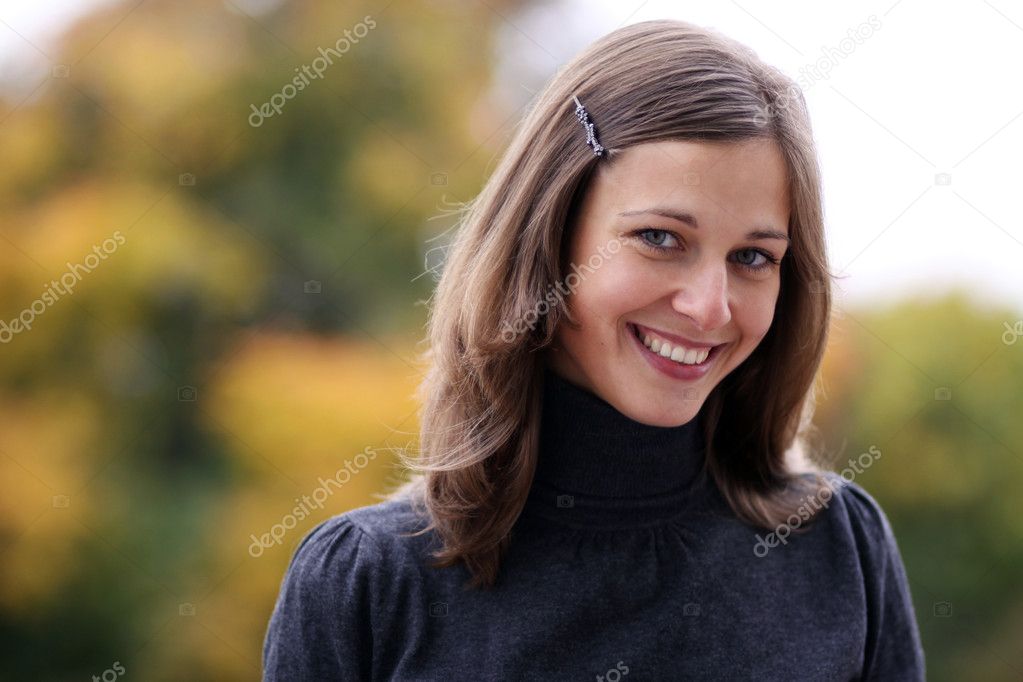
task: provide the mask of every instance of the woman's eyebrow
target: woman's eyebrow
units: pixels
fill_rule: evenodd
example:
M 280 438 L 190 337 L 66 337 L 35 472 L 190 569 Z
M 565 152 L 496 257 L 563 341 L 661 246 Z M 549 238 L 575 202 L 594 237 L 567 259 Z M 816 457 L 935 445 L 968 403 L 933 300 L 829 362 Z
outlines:
M 618 216 L 625 217 L 646 214 L 652 214 L 670 218 L 686 224 L 695 229 L 699 229 L 699 224 L 695 217 L 690 213 L 669 208 L 654 207 L 646 209 L 622 211 Z M 752 240 L 775 239 L 790 242 L 789 237 L 784 233 L 769 227 L 758 226 L 747 234 L 746 238 Z

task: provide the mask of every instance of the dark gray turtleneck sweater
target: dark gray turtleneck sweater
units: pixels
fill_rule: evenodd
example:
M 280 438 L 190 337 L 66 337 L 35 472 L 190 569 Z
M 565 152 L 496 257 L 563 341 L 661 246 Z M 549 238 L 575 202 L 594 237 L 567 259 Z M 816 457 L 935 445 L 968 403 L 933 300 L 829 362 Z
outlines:
M 703 469 L 703 442 L 695 420 L 676 428 L 651 427 L 629 419 L 599 397 L 547 371 L 539 463 L 530 498 L 515 527 L 497 586 L 489 593 L 462 589 L 470 574 L 462 565 L 439 570 L 428 566 L 428 551 L 440 545 L 434 534 L 410 538 L 399 535 L 425 526 L 402 499 L 359 508 L 320 523 L 299 543 L 282 584 L 263 644 L 264 680 L 605 680 L 609 682 L 649 680 L 852 680 L 923 681 L 924 658 L 904 568 L 888 520 L 874 499 L 856 484 L 831 474 L 837 490 L 809 532 L 769 546 L 766 532 L 738 522 Z

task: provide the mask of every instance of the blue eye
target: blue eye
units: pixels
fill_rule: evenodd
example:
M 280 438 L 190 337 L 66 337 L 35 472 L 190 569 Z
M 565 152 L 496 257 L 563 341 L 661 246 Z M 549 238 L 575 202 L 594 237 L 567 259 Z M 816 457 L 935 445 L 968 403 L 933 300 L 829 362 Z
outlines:
M 740 251 L 737 253 L 748 253 L 753 255 L 754 259 L 758 256 L 762 257 L 763 261 L 758 264 L 739 262 L 740 266 L 749 270 L 758 271 L 766 269 L 778 264 L 779 260 L 775 258 L 768 253 L 759 249 L 748 248 Z
M 637 237 L 637 243 L 643 248 L 655 253 L 664 253 L 679 247 L 664 246 L 665 239 L 674 239 L 677 243 L 680 239 L 670 231 L 657 228 L 642 228 L 631 233 L 630 236 Z M 780 262 L 780 258 L 774 257 L 771 253 L 759 248 L 750 247 L 738 250 L 736 254 L 748 254 L 752 255 L 752 261 L 742 258 L 736 258 L 736 264 L 740 267 L 757 275 L 777 266 Z M 660 239 L 648 240 L 644 235 L 659 235 Z M 756 260 L 758 256 L 762 259 L 758 264 Z
M 645 228 L 633 233 L 635 235 L 652 234 L 659 234 L 665 236 L 665 237 L 676 238 L 671 232 L 664 230 L 653 228 Z M 672 247 L 663 246 L 662 243 L 652 243 L 644 238 L 640 237 L 640 243 L 644 246 L 652 248 L 656 250 L 668 250 Z

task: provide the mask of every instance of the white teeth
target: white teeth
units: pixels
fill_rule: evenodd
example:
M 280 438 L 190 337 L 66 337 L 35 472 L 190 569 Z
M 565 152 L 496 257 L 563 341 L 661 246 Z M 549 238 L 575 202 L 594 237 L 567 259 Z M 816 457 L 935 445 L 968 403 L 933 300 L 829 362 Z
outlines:
M 643 342 L 648 347 L 654 352 L 681 364 L 700 364 L 705 361 L 711 349 L 696 350 L 694 349 L 687 349 L 681 346 L 673 346 L 667 342 L 649 335 L 644 335 Z

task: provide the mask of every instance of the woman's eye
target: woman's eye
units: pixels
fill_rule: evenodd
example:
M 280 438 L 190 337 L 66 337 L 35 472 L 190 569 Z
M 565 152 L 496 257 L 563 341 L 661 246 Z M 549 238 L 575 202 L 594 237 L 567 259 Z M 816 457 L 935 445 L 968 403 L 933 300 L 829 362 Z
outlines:
M 664 230 L 653 228 L 647 228 L 637 232 L 644 244 L 657 249 L 665 249 L 672 248 L 670 244 L 666 244 L 667 240 L 675 239 L 674 235 Z M 646 237 L 646 235 L 654 235 L 652 239 Z
M 737 266 L 751 273 L 763 274 L 778 266 L 781 260 L 770 253 L 759 248 L 750 248 L 739 249 L 732 256 Z M 642 247 L 652 252 L 666 252 L 680 248 L 678 236 L 669 231 L 656 228 L 643 228 L 632 233 Z
M 757 267 L 755 265 L 757 257 L 764 258 L 765 262 L 767 260 L 763 253 L 752 249 L 747 249 L 737 252 L 741 255 L 737 257 L 741 265 Z M 741 258 L 742 253 L 748 256 L 748 258 Z
M 748 263 L 746 259 L 737 256 L 740 266 L 752 272 L 765 272 L 778 267 L 781 259 L 768 252 L 754 248 L 748 248 L 737 252 L 740 254 L 749 254 L 753 258 Z M 757 261 L 758 256 L 761 260 Z

